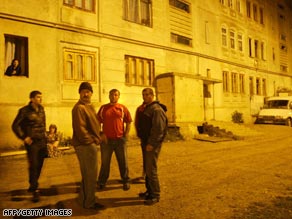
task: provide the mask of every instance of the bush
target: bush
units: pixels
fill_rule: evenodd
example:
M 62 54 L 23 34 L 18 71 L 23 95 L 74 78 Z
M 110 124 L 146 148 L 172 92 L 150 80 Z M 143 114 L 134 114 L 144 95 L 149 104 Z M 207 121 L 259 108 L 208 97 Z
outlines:
M 242 116 L 243 118 L 243 114 L 237 111 L 235 111 L 234 113 L 233 111 L 232 117 L 232 121 L 235 123 L 243 123 L 244 122 Z

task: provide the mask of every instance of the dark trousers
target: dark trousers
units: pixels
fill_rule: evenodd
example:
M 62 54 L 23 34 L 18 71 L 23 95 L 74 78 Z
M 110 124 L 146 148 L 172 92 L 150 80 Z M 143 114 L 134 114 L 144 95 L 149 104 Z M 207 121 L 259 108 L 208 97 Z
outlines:
M 159 155 L 161 150 L 161 144 L 157 147 L 156 147 L 151 151 L 146 151 L 146 148 L 147 142 L 141 142 L 143 157 L 143 166 L 146 176 L 145 180 L 145 184 L 147 191 L 152 198 L 156 197 L 160 197 L 160 187 L 158 175 L 158 168 L 157 164 Z
M 106 145 L 105 143 L 101 143 L 101 166 L 98 180 L 98 184 L 103 185 L 105 185 L 108 179 L 110 171 L 110 168 L 111 158 L 114 151 L 116 156 L 119 167 L 120 175 L 123 182 L 123 183 L 127 183 L 129 180 L 129 175 L 128 177 L 129 172 L 128 168 L 127 155 L 126 141 L 125 138 L 121 138 L 117 139 L 108 139 L 108 143 Z
M 47 148 L 45 139 L 41 140 L 33 140 L 33 143 L 30 145 L 25 145 L 27 151 L 27 155 L 29 164 L 29 185 L 30 183 L 29 191 L 34 191 L 38 189 L 38 180 L 40 176 L 43 164 L 45 157 L 47 157 Z

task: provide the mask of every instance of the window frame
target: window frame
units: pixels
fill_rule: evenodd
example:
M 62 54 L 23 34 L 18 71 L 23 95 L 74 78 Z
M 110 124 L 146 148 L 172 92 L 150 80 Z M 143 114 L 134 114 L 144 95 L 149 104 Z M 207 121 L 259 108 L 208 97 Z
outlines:
M 238 93 L 238 74 L 235 72 L 231 72 L 231 89 L 232 93 Z
M 171 33 L 171 42 L 173 42 L 179 44 L 188 46 L 192 47 L 192 39 L 181 35 L 180 34 L 172 33 Z
M 225 27 L 221 27 L 221 33 L 222 45 L 223 47 L 227 47 L 228 46 L 227 33 L 227 28 Z M 226 32 L 223 31 L 224 29 L 225 31 Z
M 11 65 L 11 64 L 14 58 L 19 60 L 19 64 L 22 70 L 21 75 L 18 76 L 24 76 L 28 78 L 29 76 L 29 71 L 28 52 L 29 46 L 28 41 L 28 37 L 19 36 L 15 35 L 8 34 L 4 34 L 5 44 L 4 49 L 5 47 L 5 72 L 7 68 L 7 67 Z M 10 46 L 8 44 L 14 44 Z
M 224 70 L 222 73 L 223 88 L 223 92 L 225 93 L 229 93 L 229 86 L 230 88 L 229 79 L 229 71 Z
M 63 0 L 63 5 L 73 8 L 74 8 L 85 11 L 90 12 L 91 12 L 95 13 L 96 7 L 95 8 L 96 2 L 96 0 Z M 86 8 L 86 3 L 87 1 L 91 1 L 91 4 L 92 8 L 90 9 Z M 82 2 L 82 6 L 78 6 L 78 5 L 77 1 L 81 1 Z
M 125 55 L 124 57 L 125 63 L 125 84 L 127 85 L 142 86 L 153 86 L 154 82 L 155 74 L 155 63 L 154 59 L 152 59 L 141 57 L 129 55 Z
M 131 22 L 150 27 L 152 27 L 152 1 L 150 0 L 135 0 L 136 1 L 134 5 L 133 3 L 135 2 L 132 2 L 133 0 L 123 0 L 123 19 L 127 21 Z M 145 9 L 144 11 L 142 10 Z
M 236 49 L 236 45 L 235 40 L 236 32 L 235 31 L 231 29 L 229 32 L 230 40 L 230 48 L 234 50 Z
M 240 73 L 239 76 L 239 93 L 244 94 L 245 92 L 245 75 L 242 73 Z
M 63 48 L 63 55 L 64 65 L 63 80 L 66 81 L 74 81 L 78 82 L 83 81 L 96 82 L 96 52 L 92 51 L 80 50 L 69 48 Z M 91 63 L 90 67 L 91 71 L 90 73 L 86 73 L 88 66 L 86 60 L 89 57 L 91 57 Z M 78 56 L 83 57 L 83 61 L 80 67 L 78 63 Z M 70 74 L 68 69 L 69 69 L 67 64 L 71 64 L 69 63 L 73 64 L 71 66 L 71 76 L 73 77 L 68 77 L 68 74 Z M 72 59 L 69 59 L 67 55 L 72 55 Z M 80 69 L 81 66 L 82 71 L 83 72 L 78 72 L 78 69 Z M 85 77 L 89 75 L 91 76 L 89 77 Z
M 238 50 L 241 52 L 243 52 L 243 34 L 239 33 L 237 33 L 237 40 Z

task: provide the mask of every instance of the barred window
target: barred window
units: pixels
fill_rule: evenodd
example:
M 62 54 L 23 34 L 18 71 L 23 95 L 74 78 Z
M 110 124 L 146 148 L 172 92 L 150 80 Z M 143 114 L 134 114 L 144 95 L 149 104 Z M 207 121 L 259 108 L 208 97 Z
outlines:
M 93 12 L 95 11 L 95 0 L 64 0 L 64 5 L 79 9 L 80 9 Z
M 154 81 L 154 60 L 140 57 L 125 55 L 125 66 L 126 70 L 125 77 L 126 84 L 136 85 L 147 86 L 152 86 Z
M 95 52 L 83 51 L 68 49 L 64 49 L 64 80 L 81 81 L 95 81 L 95 66 L 96 54 Z

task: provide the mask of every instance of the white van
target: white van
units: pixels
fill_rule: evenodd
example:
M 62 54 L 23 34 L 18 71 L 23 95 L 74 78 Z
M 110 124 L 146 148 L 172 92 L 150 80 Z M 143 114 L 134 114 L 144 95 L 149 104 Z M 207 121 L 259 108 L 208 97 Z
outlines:
M 277 97 L 269 97 L 267 101 L 263 108 L 260 111 L 255 122 L 257 124 L 261 123 L 280 124 L 284 124 L 288 126 L 292 126 L 292 96 L 279 96 Z

